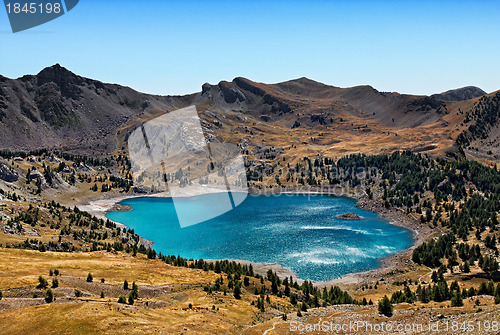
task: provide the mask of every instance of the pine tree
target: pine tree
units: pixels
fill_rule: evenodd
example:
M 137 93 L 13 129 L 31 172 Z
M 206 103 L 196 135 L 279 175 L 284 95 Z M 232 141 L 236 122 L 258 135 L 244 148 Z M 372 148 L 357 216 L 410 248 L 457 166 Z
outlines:
M 129 305 L 133 305 L 134 303 L 134 301 L 133 292 L 130 292 L 128 298 L 128 303 Z
M 233 294 L 236 299 L 241 299 L 241 292 L 240 285 L 235 285 L 234 289 Z
M 139 299 L 138 298 L 138 287 L 136 283 L 134 282 L 133 281 L 132 288 L 132 292 L 131 290 L 130 294 L 133 298 L 135 300 Z
M 452 297 L 451 302 L 451 306 L 454 307 L 459 307 L 463 306 L 463 300 L 461 295 L 460 292 L 458 292 Z
M 88 275 L 86 281 L 89 282 L 93 282 L 93 277 L 91 273 L 88 273 Z
M 393 314 L 393 307 L 390 301 L 387 296 L 384 296 L 382 300 L 380 302 L 379 300 L 378 309 L 379 313 L 386 315 L 386 316 L 391 317 Z
M 463 272 L 466 273 L 470 273 L 470 269 L 469 262 L 466 260 L 464 263 L 463 268 Z

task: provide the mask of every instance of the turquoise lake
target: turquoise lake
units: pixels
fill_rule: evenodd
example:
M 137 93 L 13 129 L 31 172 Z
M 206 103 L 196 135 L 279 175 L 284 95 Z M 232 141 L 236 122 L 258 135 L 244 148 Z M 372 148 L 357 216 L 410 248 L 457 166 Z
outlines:
M 357 208 L 355 199 L 323 195 L 301 195 L 281 194 L 272 196 L 250 195 L 236 208 L 219 216 L 199 224 L 183 228 L 180 227 L 172 199 L 148 197 L 127 199 L 119 203 L 130 207 L 134 210 L 123 212 L 108 212 L 107 217 L 112 220 L 123 223 L 145 238 L 153 241 L 155 250 L 166 255 L 179 255 L 186 258 L 201 259 L 235 259 L 261 262 L 278 263 L 296 273 L 299 278 L 316 281 L 326 281 L 350 273 L 364 271 L 378 267 L 381 259 L 410 247 L 412 243 L 412 236 L 409 230 L 392 225 L 374 213 Z M 176 199 L 176 206 L 181 205 L 196 213 L 198 206 L 206 206 L 207 197 L 217 202 L 217 193 L 200 196 Z M 336 218 L 336 215 L 352 212 L 364 217 L 359 220 L 344 220 Z

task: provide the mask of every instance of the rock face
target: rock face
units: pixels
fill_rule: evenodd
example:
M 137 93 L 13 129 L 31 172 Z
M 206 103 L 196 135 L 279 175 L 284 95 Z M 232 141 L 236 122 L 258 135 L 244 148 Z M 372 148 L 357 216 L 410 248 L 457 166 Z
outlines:
M 7 182 L 14 182 L 18 180 L 20 178 L 19 177 L 18 173 L 7 166 L 1 163 L 0 164 L 0 179 Z
M 347 213 L 340 215 L 336 216 L 337 218 L 345 220 L 358 220 L 362 218 L 358 215 L 354 213 Z

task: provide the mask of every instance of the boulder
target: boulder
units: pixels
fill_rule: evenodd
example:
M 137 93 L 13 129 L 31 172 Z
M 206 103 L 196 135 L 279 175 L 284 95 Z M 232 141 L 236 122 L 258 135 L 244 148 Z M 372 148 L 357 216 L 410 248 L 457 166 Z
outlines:
M 6 165 L 0 163 L 0 180 L 2 180 L 8 182 L 14 182 L 18 180 L 19 178 L 19 176 L 17 172 Z
M 47 157 L 45 160 L 48 162 L 55 163 L 59 164 L 60 162 L 61 164 L 61 160 L 58 158 L 54 156 L 49 156 L 51 157 Z

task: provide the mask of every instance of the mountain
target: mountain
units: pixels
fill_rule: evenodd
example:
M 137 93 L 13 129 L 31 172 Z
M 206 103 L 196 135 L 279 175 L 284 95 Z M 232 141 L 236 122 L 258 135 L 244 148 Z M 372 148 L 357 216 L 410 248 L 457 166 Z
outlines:
M 483 96 L 488 93 L 479 88 L 474 86 L 468 86 L 462 88 L 450 90 L 437 94 L 432 95 L 430 96 L 436 99 L 446 101 L 461 101 L 468 100 Z
M 105 83 L 81 77 L 56 64 L 43 70 L 36 75 L 28 75 L 18 79 L 10 79 L 0 76 L 0 127 L 2 135 L 0 139 L 0 149 L 31 149 L 43 147 L 100 147 L 106 151 L 113 151 L 117 142 L 116 133 L 118 128 L 142 114 L 182 107 L 189 104 L 189 97 L 162 97 L 139 93 L 127 87 Z
M 363 119 L 379 121 L 390 127 L 401 126 L 413 127 L 437 120 L 446 113 L 446 104 L 431 97 L 403 95 L 396 93 L 388 93 L 380 92 L 369 86 L 360 86 L 349 88 L 339 88 L 318 83 L 306 78 L 299 79 L 277 84 L 266 84 L 256 83 L 244 78 L 237 78 L 230 82 L 222 82 L 217 85 L 204 84 L 201 96 L 211 101 L 213 105 L 223 108 L 241 111 L 247 111 L 254 116 L 267 120 L 288 120 L 289 126 L 293 125 L 296 120 L 303 120 L 310 124 L 315 123 L 305 121 L 312 112 L 322 116 L 317 119 L 328 119 L 343 115 L 347 117 L 352 116 Z
M 109 84 L 79 76 L 57 64 L 43 70 L 36 75 L 29 75 L 16 79 L 0 78 L 0 149 L 19 150 L 43 148 L 58 148 L 66 150 L 107 153 L 119 151 L 125 153 L 127 135 L 140 124 L 167 112 L 191 105 L 197 106 L 206 136 L 235 143 L 245 150 L 248 159 L 257 162 L 271 156 L 288 155 L 297 159 L 304 154 L 317 154 L 337 157 L 356 152 L 371 154 L 404 149 L 441 155 L 453 146 L 458 135 L 467 128 L 463 123 L 465 115 L 459 111 L 470 110 L 475 100 L 460 100 L 479 94 L 478 90 L 466 88 L 452 91 L 436 96 L 420 96 L 378 91 L 369 85 L 344 88 L 327 85 L 305 78 L 274 84 L 259 83 L 240 77 L 214 85 L 205 83 L 199 93 L 183 96 L 158 96 L 141 93 L 124 86 Z

